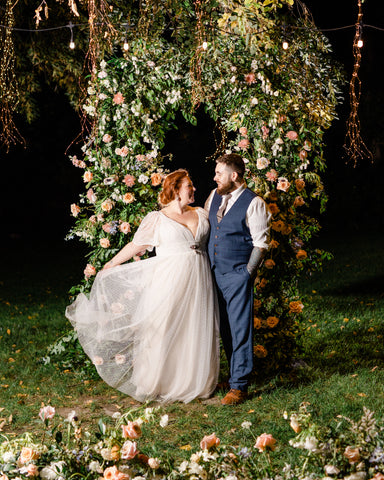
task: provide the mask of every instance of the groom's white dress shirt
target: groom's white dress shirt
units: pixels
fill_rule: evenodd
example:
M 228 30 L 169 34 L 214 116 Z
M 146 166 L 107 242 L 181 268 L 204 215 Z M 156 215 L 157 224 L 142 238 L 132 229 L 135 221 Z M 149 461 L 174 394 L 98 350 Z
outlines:
M 251 202 L 246 212 L 246 224 L 250 231 L 254 247 L 258 247 L 264 249 L 268 249 L 269 245 L 269 225 L 272 216 L 268 209 L 267 205 L 261 197 L 257 196 Z M 225 216 L 244 190 L 246 189 L 246 185 L 244 183 L 241 187 L 231 192 L 231 196 L 228 202 L 224 215 Z M 213 196 L 217 189 L 214 189 L 209 196 L 204 207 L 207 212 L 209 212 L 213 197 Z M 220 206 L 224 203 L 224 194 Z

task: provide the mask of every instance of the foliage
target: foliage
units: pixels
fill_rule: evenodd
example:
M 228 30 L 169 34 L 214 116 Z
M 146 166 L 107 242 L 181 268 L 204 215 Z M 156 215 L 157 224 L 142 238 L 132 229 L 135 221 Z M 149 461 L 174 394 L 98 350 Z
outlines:
M 375 420 L 374 413 L 365 408 L 361 419 L 357 421 L 339 416 L 328 425 L 319 425 L 313 422 L 309 403 L 303 403 L 297 411 L 285 415 L 296 434 L 289 442 L 285 456 L 281 458 L 281 444 L 270 434 L 255 435 L 252 422 L 244 420 L 241 424 L 247 446 L 223 445 L 214 432 L 201 438 L 199 448 L 187 459 L 178 464 L 171 458 L 164 457 L 160 451 L 145 453 L 145 445 L 141 452 L 142 438 L 151 434 L 158 424 L 163 429 L 169 428 L 170 419 L 168 414 L 162 415 L 160 409 L 142 407 L 114 415 L 114 422 L 101 419 L 91 428 L 83 428 L 80 419 L 73 410 L 64 421 L 55 422 L 55 408 L 49 405 L 40 408 L 39 416 L 45 427 L 42 439 L 38 441 L 28 433 L 12 439 L 6 438 L 0 445 L 0 470 L 2 480 L 27 478 L 39 476 L 45 480 L 67 479 L 77 476 L 89 479 L 124 480 L 154 478 L 207 480 L 220 479 L 240 480 L 254 478 L 265 478 L 285 480 L 296 479 L 344 478 L 349 480 L 382 479 L 384 475 L 384 432 L 382 421 Z M 293 449 L 299 449 L 302 453 L 294 460 L 289 455 Z

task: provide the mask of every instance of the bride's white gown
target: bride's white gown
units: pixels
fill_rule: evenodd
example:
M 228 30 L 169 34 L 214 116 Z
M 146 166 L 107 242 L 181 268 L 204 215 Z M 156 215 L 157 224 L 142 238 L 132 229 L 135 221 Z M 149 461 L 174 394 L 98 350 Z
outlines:
M 205 249 L 209 230 L 207 214 L 203 209 L 197 207 L 199 221 L 195 239 L 188 228 L 169 218 L 163 212 L 151 212 L 143 220 L 133 239 L 134 244 L 156 246 L 156 256 L 145 260 L 126 264 L 102 271 L 97 274 L 89 298 L 82 294 L 66 309 L 66 315 L 76 329 L 81 345 L 96 366 L 99 374 L 108 384 L 140 401 L 154 399 L 165 402 L 178 400 L 188 402 L 197 397 L 204 398 L 209 396 L 216 386 L 219 368 L 218 308 L 209 263 Z

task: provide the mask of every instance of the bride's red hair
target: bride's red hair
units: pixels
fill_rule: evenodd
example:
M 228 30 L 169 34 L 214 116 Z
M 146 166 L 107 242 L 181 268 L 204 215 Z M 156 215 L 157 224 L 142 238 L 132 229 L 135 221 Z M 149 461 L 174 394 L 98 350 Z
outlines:
M 165 177 L 163 184 L 162 190 L 159 194 L 159 203 L 161 206 L 165 206 L 169 204 L 173 200 L 177 198 L 177 195 L 182 183 L 183 179 L 189 177 L 187 170 L 183 169 L 179 169 L 173 172 L 172 172 Z

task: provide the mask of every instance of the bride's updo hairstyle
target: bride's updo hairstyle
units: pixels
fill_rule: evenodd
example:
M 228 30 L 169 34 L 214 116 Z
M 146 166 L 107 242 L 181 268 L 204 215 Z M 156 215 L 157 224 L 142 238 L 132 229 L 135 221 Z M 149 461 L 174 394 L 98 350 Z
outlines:
M 164 207 L 164 206 L 168 205 L 171 201 L 176 199 L 183 180 L 189 176 L 188 172 L 184 169 L 179 169 L 173 172 L 172 172 L 165 177 L 163 184 L 162 190 L 159 194 L 159 198 L 158 199 L 160 206 Z

